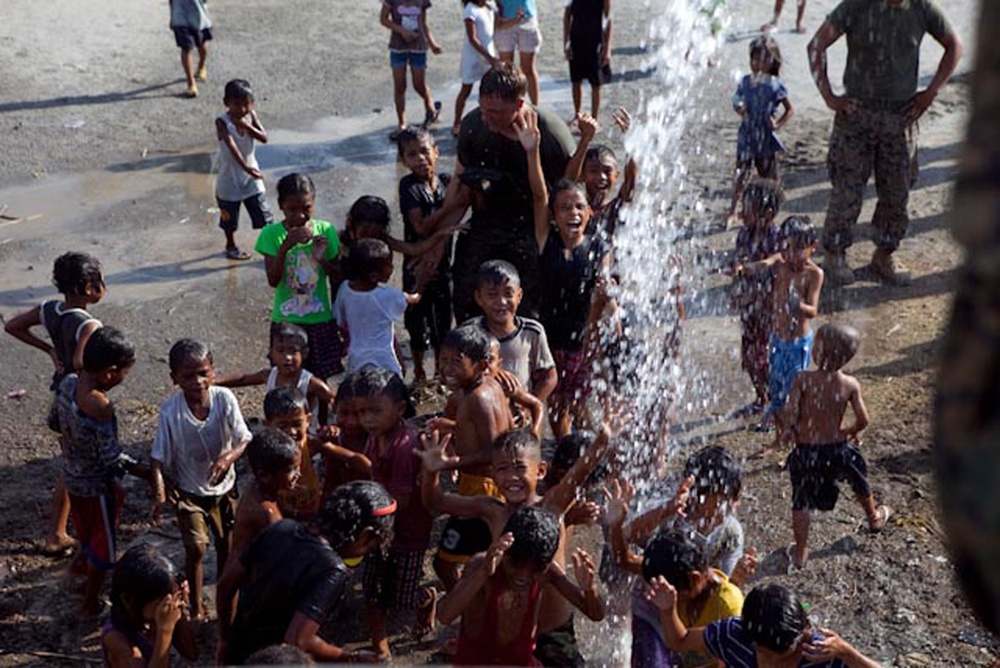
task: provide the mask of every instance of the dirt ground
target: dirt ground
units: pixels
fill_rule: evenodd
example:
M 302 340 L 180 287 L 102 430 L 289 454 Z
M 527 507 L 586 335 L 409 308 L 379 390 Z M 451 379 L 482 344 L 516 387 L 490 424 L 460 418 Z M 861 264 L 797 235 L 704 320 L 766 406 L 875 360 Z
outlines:
M 207 83 L 197 100 L 186 100 L 163 0 L 110 4 L 90 0 L 5 0 L 0 36 L 0 129 L 0 200 L 21 222 L 0 221 L 0 313 L 7 318 L 55 294 L 48 281 L 52 259 L 66 250 L 82 248 L 99 256 L 105 267 L 109 296 L 93 310 L 101 320 L 125 330 L 137 342 L 139 364 L 115 394 L 124 443 L 137 454 L 148 456 L 159 405 L 171 391 L 165 353 L 175 339 L 189 335 L 210 341 L 219 371 L 257 368 L 263 361 L 271 296 L 259 260 L 235 266 L 223 260 L 212 195 L 212 117 L 221 111 L 221 84 L 235 76 L 249 77 L 257 92 L 257 110 L 272 141 L 258 152 L 272 199 L 276 179 L 292 170 L 307 170 L 318 184 L 317 216 L 340 223 L 351 202 L 360 194 L 381 194 L 396 208 L 395 183 L 403 173 L 385 136 L 394 122 L 384 42 L 375 4 L 260 0 L 212 0 L 208 7 L 217 26 Z M 810 603 L 813 621 L 836 631 L 887 666 L 986 666 L 1000 648 L 976 623 L 955 586 L 937 511 L 931 452 L 930 411 L 939 337 L 949 308 L 953 271 L 959 258 L 945 216 L 961 143 L 969 92 L 961 75 L 945 89 L 921 123 L 921 177 L 910 198 L 911 227 L 899 255 L 915 272 L 912 286 L 891 289 L 864 279 L 843 290 L 824 289 L 819 321 L 846 321 L 863 331 L 863 349 L 848 369 L 860 378 L 873 419 L 864 446 L 877 496 L 898 510 L 890 529 L 875 537 L 861 530 L 863 515 L 846 495 L 835 511 L 814 521 L 812 560 L 806 570 L 785 576 L 782 551 L 791 540 L 789 483 L 775 463 L 746 459 L 742 519 L 748 540 L 764 557 L 758 576 L 787 583 Z M 43 423 L 48 400 L 48 359 L 0 335 L 0 610 L 0 666 L 100 663 L 96 626 L 78 619 L 78 596 L 64 572 L 67 562 L 40 554 L 55 471 L 56 442 Z M 726 307 L 725 278 L 691 265 L 683 355 L 688 380 L 675 427 L 677 458 L 709 441 L 749 457 L 767 438 L 731 415 L 752 393 L 738 362 L 739 327 Z M 700 100 L 715 100 L 693 116 L 690 137 L 703 151 L 691 160 L 688 179 L 702 193 L 707 212 L 685 254 L 704 258 L 731 247 L 735 233 L 723 226 L 738 121 L 726 110 L 736 74 L 747 69 L 747 31 L 770 17 L 770 0 L 734 0 L 715 68 L 706 68 Z M 782 32 L 777 36 L 787 57 L 783 75 L 799 114 L 782 135 L 789 150 L 783 165 L 789 212 L 808 213 L 821 225 L 830 191 L 824 164 L 830 120 L 810 80 L 803 54 L 808 37 Z M 604 110 L 623 104 L 634 110 L 659 92 L 647 37 L 649 24 L 671 1 L 616 1 L 615 83 L 606 88 Z M 431 25 L 447 52 L 432 60 L 427 79 L 446 110 L 436 134 L 447 166 L 454 149 L 449 133 L 461 34 L 458 2 L 440 2 L 431 11 Z M 559 56 L 561 1 L 540 0 L 545 45 L 540 58 L 543 104 L 571 117 L 565 62 Z M 175 526 L 148 530 L 148 490 L 130 483 L 119 545 L 154 539 L 180 563 L 181 553 Z M 620 625 L 583 624 L 578 631 L 592 665 L 622 665 Z M 363 643 L 357 596 L 324 629 L 338 642 Z M 976 14 L 972 0 L 956 0 L 945 7 L 969 47 Z M 869 190 L 851 265 L 867 263 L 874 190 Z M 397 662 L 424 663 L 434 647 L 409 643 L 401 633 L 393 638 Z M 815 28 L 834 0 L 810 2 L 807 23 Z M 921 70 L 924 82 L 933 72 L 940 49 L 926 45 Z M 259 413 L 260 393 L 240 392 L 247 415 Z M 214 626 L 204 627 L 202 662 L 211 662 Z M 600 138 L 621 149 L 619 134 L 606 130 Z M 252 233 L 243 225 L 237 239 L 252 247 Z M 580 541 L 593 547 L 596 531 L 582 531 Z M 839 72 L 843 57 L 834 53 L 831 72 Z

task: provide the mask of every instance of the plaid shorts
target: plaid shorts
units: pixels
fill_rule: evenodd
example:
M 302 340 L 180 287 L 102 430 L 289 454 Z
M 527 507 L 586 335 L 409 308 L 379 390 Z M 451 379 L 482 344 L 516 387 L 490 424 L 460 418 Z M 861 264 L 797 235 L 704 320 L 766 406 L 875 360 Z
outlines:
M 424 550 L 409 551 L 391 548 L 386 552 L 374 552 L 369 554 L 364 561 L 363 586 L 366 600 L 372 603 L 381 610 L 409 610 L 418 608 L 420 588 L 424 574 Z

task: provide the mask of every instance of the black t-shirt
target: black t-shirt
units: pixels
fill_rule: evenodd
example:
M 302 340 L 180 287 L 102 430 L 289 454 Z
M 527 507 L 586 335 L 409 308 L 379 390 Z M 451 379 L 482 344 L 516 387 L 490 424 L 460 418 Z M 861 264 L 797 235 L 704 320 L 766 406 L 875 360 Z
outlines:
M 589 314 L 593 292 L 600 269 L 601 262 L 606 252 L 605 245 L 598 236 L 585 236 L 583 241 L 567 256 L 565 247 L 558 233 L 554 229 L 550 234 L 540 257 L 540 269 L 542 296 L 539 318 L 545 328 L 551 350 L 575 351 L 582 347 L 584 333 Z
M 458 143 L 458 158 L 464 169 L 461 179 L 482 195 L 477 200 L 470 222 L 473 234 L 483 227 L 483 223 L 500 223 L 504 227 L 497 229 L 493 224 L 491 232 L 510 231 L 518 235 L 533 234 L 533 204 L 529 180 L 526 154 L 519 141 L 490 131 L 482 120 L 481 111 L 478 107 L 463 118 Z M 575 149 L 575 144 L 567 126 L 563 120 L 551 112 L 536 108 L 541 139 L 540 150 L 544 177 L 550 186 L 563 177 L 570 158 Z
M 572 15 L 572 21 L 570 31 L 570 40 L 574 50 L 574 57 L 593 58 L 597 56 L 597 50 L 603 39 L 604 0 L 572 0 L 570 7 Z M 576 54 L 575 50 L 585 48 L 593 52 Z
M 418 241 L 423 238 L 418 234 L 408 219 L 408 213 L 415 208 L 419 208 L 423 217 L 428 217 L 440 209 L 444 201 L 447 188 L 452 177 L 448 174 L 438 174 L 438 187 L 432 192 L 425 182 L 412 173 L 402 178 L 399 184 L 399 194 L 400 208 L 404 226 L 404 239 L 408 242 Z M 438 266 L 438 277 L 447 277 L 450 273 L 450 261 L 452 253 L 452 240 L 449 238 L 441 261 Z
M 320 624 L 339 602 L 345 589 L 347 570 L 339 555 L 322 539 L 297 522 L 286 519 L 272 525 L 254 539 L 239 558 L 248 575 L 241 589 L 226 660 L 238 663 L 254 652 L 270 645 L 282 643 L 289 625 L 296 612 L 300 612 Z

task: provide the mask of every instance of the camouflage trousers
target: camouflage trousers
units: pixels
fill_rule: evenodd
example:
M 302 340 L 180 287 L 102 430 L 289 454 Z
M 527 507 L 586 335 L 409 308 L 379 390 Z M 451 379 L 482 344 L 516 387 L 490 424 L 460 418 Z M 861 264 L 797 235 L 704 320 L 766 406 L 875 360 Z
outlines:
M 849 114 L 837 113 L 830 139 L 827 163 L 832 188 L 822 239 L 824 250 L 842 252 L 853 243 L 853 228 L 861 211 L 866 185 L 874 169 L 877 204 L 872 220 L 873 240 L 877 248 L 894 253 L 905 235 L 909 223 L 907 207 L 911 174 L 911 160 L 915 160 L 916 140 L 916 126 L 907 124 L 901 111 L 877 111 L 861 108 Z

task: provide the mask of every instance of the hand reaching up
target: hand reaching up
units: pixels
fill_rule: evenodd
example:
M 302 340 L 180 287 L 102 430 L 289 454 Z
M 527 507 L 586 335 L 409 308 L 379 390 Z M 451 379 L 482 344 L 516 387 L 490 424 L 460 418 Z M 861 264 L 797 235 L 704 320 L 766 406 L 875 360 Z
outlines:
M 625 107 L 620 107 L 612 113 L 612 117 L 616 125 L 618 126 L 622 133 L 627 133 L 631 126 L 632 118 Z
M 595 579 L 596 569 L 595 563 L 592 557 L 584 550 L 577 548 L 572 557 L 575 578 L 580 588 L 586 592 L 596 589 L 596 583 Z
M 460 458 L 447 452 L 447 448 L 452 439 L 451 434 L 441 435 L 439 431 L 435 430 L 429 434 L 425 433 L 421 435 L 422 449 L 414 449 L 415 454 L 420 458 L 425 469 L 430 472 L 435 473 L 443 470 L 456 468 Z
M 485 565 L 489 576 L 494 575 L 499 564 L 504 554 L 514 543 L 514 538 L 512 534 L 508 532 L 500 536 L 490 547 L 486 552 Z
M 624 479 L 614 479 L 611 483 L 611 487 L 605 487 L 603 492 L 607 500 L 607 518 L 609 525 L 614 526 L 624 524 L 629 512 L 629 506 L 634 495 L 634 489 L 628 481 Z
M 513 126 L 517 133 L 518 139 L 526 152 L 533 152 L 539 148 L 540 140 L 540 132 L 538 126 L 538 119 L 537 112 L 532 108 L 528 106 L 524 106 L 514 121 Z
M 675 608 L 677 599 L 677 591 L 663 576 L 656 576 L 650 583 L 645 594 L 646 600 L 652 603 L 660 610 L 664 612 L 670 611 Z

